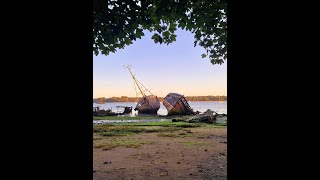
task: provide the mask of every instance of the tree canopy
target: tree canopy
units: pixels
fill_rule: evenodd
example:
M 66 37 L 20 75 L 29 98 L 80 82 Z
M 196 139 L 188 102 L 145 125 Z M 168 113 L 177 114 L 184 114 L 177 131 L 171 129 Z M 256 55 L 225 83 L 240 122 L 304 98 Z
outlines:
M 123 48 L 133 43 L 137 38 L 141 39 L 144 35 L 143 30 L 148 30 L 153 33 L 152 39 L 157 43 L 169 44 L 176 41 L 176 33 L 177 27 L 184 29 L 193 33 L 195 39 L 194 46 L 198 45 L 204 48 L 204 54 L 200 55 L 204 58 L 208 56 L 212 64 L 221 64 L 227 60 L 227 2 L 220 0 L 94 0 L 93 7 L 93 50 L 96 56 L 100 52 L 105 55 Z

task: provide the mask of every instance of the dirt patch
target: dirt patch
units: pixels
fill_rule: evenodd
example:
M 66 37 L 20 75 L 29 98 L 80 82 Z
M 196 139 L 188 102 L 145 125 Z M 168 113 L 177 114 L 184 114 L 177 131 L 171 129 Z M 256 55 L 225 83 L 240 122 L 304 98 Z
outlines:
M 111 137 L 94 134 L 94 146 L 105 143 L 109 143 L 113 141 L 152 142 L 130 147 L 123 147 L 121 146 L 106 150 L 99 148 L 94 148 L 93 153 L 93 180 L 120 179 L 171 179 L 226 179 L 227 175 L 227 128 L 212 128 L 196 127 L 174 131 L 176 132 L 162 132 L 142 133 L 130 135 L 130 137 L 124 136 Z

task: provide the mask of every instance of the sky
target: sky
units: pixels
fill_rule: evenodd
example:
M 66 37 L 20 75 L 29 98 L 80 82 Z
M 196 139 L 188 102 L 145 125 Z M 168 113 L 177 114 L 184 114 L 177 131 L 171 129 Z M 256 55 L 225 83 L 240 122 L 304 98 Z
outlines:
M 155 44 L 151 37 L 153 34 L 148 31 L 144 31 L 145 36 L 135 41 L 130 45 L 113 53 L 111 53 L 107 56 L 99 54 L 98 56 L 93 55 L 93 98 L 106 97 L 106 98 L 123 96 L 136 97 L 133 80 L 128 70 L 123 67 L 123 65 L 132 65 L 131 70 L 135 76 L 146 88 L 159 97 L 165 97 L 168 93 L 173 92 L 188 96 L 227 95 L 227 61 L 221 65 L 212 65 L 209 58 L 201 58 L 201 54 L 205 53 L 205 49 L 199 46 L 194 47 L 194 38 L 192 33 L 184 30 L 178 29 L 176 33 L 176 41 L 168 45 L 164 44 Z

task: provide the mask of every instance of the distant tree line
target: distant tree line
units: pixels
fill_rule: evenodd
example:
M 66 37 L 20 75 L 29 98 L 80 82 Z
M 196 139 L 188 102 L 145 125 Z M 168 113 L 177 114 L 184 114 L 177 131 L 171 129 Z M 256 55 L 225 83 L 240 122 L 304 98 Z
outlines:
M 115 97 L 107 98 L 103 97 L 101 98 L 97 98 L 93 99 L 93 103 L 97 103 L 102 101 L 103 102 L 137 102 L 142 98 L 140 97 L 132 97 L 122 96 L 120 97 Z M 186 100 L 189 101 L 227 101 L 227 96 L 185 96 Z M 165 97 L 158 97 L 158 99 L 162 102 L 164 98 Z

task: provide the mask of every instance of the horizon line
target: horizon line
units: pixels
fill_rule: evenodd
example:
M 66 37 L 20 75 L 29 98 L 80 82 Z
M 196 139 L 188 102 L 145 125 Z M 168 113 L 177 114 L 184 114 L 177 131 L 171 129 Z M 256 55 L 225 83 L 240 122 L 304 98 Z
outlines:
M 93 97 L 94 99 L 97 98 L 109 98 L 116 97 L 120 97 L 124 96 L 130 98 L 142 98 L 142 96 L 129 96 L 121 95 L 123 96 L 119 96 L 105 97 L 100 97 L 102 96 L 98 97 Z M 228 96 L 226 95 L 195 95 L 191 96 L 180 94 L 186 97 L 191 97 L 196 96 L 200 97 L 198 96 Z M 159 97 L 163 97 L 161 96 L 156 96 Z

